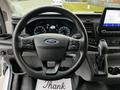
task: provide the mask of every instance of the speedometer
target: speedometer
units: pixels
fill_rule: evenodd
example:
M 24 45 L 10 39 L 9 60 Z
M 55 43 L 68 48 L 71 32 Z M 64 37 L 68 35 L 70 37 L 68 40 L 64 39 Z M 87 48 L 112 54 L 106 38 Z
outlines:
M 35 27 L 34 31 L 34 35 L 41 34 L 41 33 L 45 33 L 46 31 L 44 27 L 42 26 L 39 26 Z
M 62 28 L 61 26 L 58 32 L 60 34 L 66 35 L 69 36 L 70 34 L 70 29 L 67 27 L 66 26 L 62 26 Z

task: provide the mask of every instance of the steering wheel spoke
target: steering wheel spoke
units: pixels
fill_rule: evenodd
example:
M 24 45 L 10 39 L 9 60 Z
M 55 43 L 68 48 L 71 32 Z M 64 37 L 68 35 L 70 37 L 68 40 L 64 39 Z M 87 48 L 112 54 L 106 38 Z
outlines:
M 34 50 L 35 49 L 34 42 L 34 37 L 32 36 L 28 37 L 24 37 L 26 38 L 20 37 L 19 38 L 19 48 L 23 50 L 23 51 L 27 51 Z
M 68 58 L 72 58 L 76 57 L 76 54 L 70 53 L 66 53 L 66 57 Z
M 83 45 L 84 41 L 82 37 L 80 38 L 78 38 L 70 37 L 70 39 L 67 52 L 66 53 L 66 58 L 70 58 L 74 60 L 75 61 L 78 59 L 83 51 Z

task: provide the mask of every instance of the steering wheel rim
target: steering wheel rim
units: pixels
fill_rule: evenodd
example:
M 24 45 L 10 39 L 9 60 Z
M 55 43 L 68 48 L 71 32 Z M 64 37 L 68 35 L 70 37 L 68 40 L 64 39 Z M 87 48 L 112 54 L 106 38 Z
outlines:
M 87 53 L 88 45 L 88 39 L 86 30 L 81 20 L 75 15 L 67 10 L 64 9 L 59 7 L 47 6 L 48 7 L 44 7 L 38 8 L 32 11 L 22 18 L 17 25 L 13 34 L 13 42 L 12 47 L 13 45 L 13 51 L 17 62 L 23 71 L 26 71 L 29 75 L 33 77 L 42 79 L 47 80 L 54 80 L 61 79 L 70 74 L 74 73 L 80 66 L 85 59 Z M 68 18 L 72 20 L 80 34 L 81 34 L 82 40 L 83 40 L 81 48 L 82 48 L 82 52 L 79 59 L 75 64 L 74 66 L 69 69 L 64 73 L 62 73 L 58 75 L 47 75 L 43 74 L 45 75 L 38 73 L 40 72 L 32 71 L 34 70 L 27 65 L 26 64 L 22 56 L 19 47 L 18 49 L 19 43 L 18 44 L 19 39 L 18 36 L 19 36 L 27 23 L 27 22 L 35 16 L 39 14 L 45 13 L 47 12 L 52 12 L 59 13 L 63 15 L 68 17 Z

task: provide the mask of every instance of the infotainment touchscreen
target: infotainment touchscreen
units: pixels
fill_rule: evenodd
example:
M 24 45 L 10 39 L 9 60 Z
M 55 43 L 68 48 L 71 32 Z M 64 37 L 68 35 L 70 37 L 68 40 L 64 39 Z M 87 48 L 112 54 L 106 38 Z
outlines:
M 107 31 L 105 32 L 114 31 L 120 31 L 120 8 L 105 8 L 105 10 L 103 12 L 100 23 L 98 30 L 101 32 L 104 31 L 104 32 Z
M 106 12 L 104 20 L 103 26 L 108 27 L 120 27 L 120 10 L 112 10 L 108 9 L 110 10 L 106 10 Z

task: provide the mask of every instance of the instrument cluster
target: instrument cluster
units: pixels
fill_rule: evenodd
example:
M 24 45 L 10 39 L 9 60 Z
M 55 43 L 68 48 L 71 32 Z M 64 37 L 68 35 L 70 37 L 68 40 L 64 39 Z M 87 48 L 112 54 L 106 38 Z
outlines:
M 65 35 L 70 36 L 74 34 L 76 30 L 74 30 L 75 28 L 74 24 L 70 21 L 65 19 L 38 19 L 34 20 L 28 23 L 26 27 L 26 33 L 30 35 L 35 35 L 45 33 L 56 33 Z

